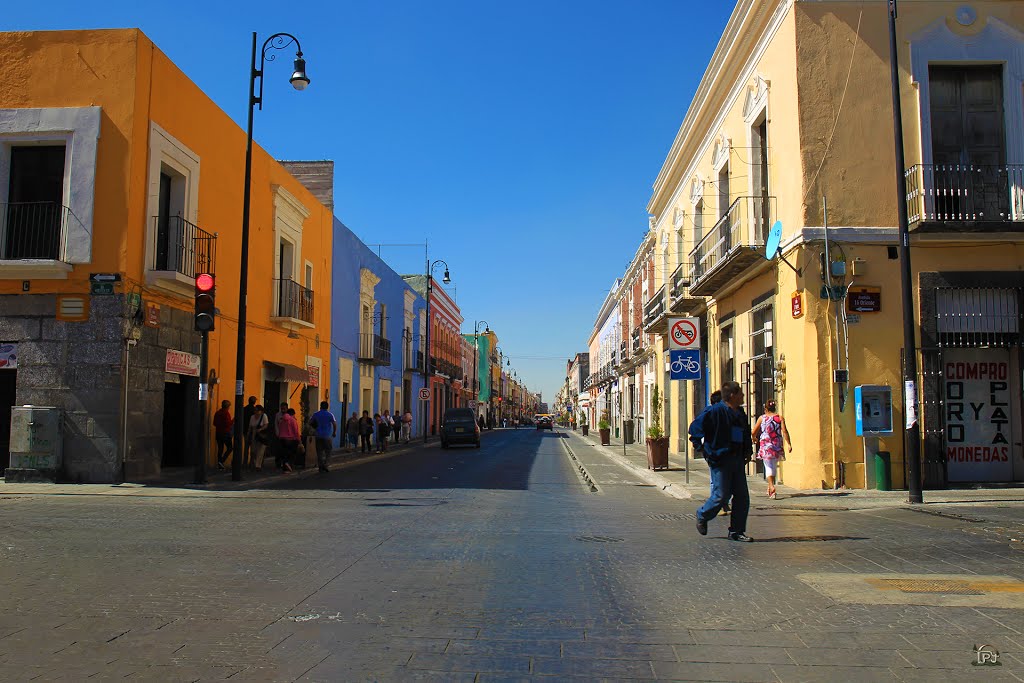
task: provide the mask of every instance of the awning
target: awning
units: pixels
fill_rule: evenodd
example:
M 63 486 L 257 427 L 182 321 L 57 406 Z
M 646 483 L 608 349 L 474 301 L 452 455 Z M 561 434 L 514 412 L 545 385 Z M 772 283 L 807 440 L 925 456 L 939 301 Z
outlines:
M 284 363 L 275 363 L 268 361 L 263 361 L 264 366 L 268 371 L 268 379 L 272 381 L 289 381 L 301 383 L 309 383 L 310 379 L 310 375 L 308 369 Z

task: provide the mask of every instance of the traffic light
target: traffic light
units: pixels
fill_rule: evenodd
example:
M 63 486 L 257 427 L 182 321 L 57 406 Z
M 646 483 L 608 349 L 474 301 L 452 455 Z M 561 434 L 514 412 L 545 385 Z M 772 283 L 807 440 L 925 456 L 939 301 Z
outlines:
M 196 331 L 207 332 L 214 330 L 215 324 L 215 277 L 211 274 L 203 273 L 197 275 L 195 279 L 195 292 L 194 327 Z

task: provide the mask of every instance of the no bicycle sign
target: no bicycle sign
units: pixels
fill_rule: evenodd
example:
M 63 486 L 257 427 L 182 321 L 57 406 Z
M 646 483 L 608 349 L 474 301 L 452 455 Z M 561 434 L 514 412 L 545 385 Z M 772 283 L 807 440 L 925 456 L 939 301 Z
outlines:
M 688 318 L 669 318 L 669 331 L 670 349 L 698 349 L 700 346 L 700 330 L 699 319 L 687 317 Z

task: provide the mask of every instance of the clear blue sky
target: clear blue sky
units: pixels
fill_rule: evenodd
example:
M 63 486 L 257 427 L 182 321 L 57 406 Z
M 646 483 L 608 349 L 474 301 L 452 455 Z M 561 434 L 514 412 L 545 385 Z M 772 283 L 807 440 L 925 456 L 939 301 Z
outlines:
M 264 110 L 256 112 L 255 140 L 278 159 L 334 159 L 336 214 L 368 243 L 429 243 L 430 257 L 449 263 L 457 298 L 471 332 L 474 320 L 486 320 L 500 335 L 500 346 L 529 385 L 550 400 L 565 378 L 565 359 L 585 349 L 595 314 L 613 280 L 623 272 L 648 227 L 646 209 L 653 183 L 734 4 L 726 0 L 515 0 L 426 0 L 221 3 L 184 0 L 164 4 L 118 0 L 95 3 L 61 0 L 45 4 L 6 3 L 3 30 L 139 27 L 243 128 L 252 30 L 262 39 L 283 30 L 301 39 L 312 84 L 300 94 L 288 86 L 292 55 L 286 52 L 268 66 Z M 424 272 L 423 248 L 385 248 L 381 254 L 398 272 Z

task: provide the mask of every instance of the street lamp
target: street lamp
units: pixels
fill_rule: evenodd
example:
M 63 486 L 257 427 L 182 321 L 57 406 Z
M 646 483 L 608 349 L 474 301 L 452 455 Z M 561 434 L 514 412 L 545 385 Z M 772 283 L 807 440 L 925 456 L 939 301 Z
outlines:
M 273 53 L 268 57 L 268 50 L 282 50 L 295 43 L 296 56 L 290 81 L 295 90 L 303 91 L 311 81 L 306 74 L 305 62 L 298 39 L 287 33 L 277 33 L 269 37 L 263 44 L 260 54 L 259 70 L 256 65 L 257 45 L 257 34 L 253 31 L 247 124 L 247 136 L 244 178 L 244 192 L 242 220 L 236 357 L 234 421 L 235 454 L 232 460 L 232 481 L 240 481 L 242 477 L 242 447 L 244 430 L 249 426 L 243 424 L 246 328 L 246 317 L 251 187 L 251 178 L 254 108 L 258 105 L 262 111 L 265 62 L 275 60 Z M 255 80 L 259 78 L 259 91 L 255 91 Z
M 478 409 L 479 405 L 478 358 L 479 340 L 479 324 L 485 324 L 485 333 L 490 333 L 489 324 L 484 320 L 474 322 L 474 401 L 475 405 L 474 412 Z
M 890 61 L 890 72 L 895 144 L 895 161 L 899 231 L 899 259 L 901 267 L 901 286 L 903 314 L 903 346 L 904 350 L 903 377 L 905 392 L 904 444 L 907 466 L 909 504 L 923 503 L 920 471 L 920 451 L 919 424 L 917 412 L 917 364 L 914 319 L 912 273 L 909 244 L 909 224 L 906 200 L 907 196 L 901 103 L 900 96 L 898 55 L 896 31 L 897 5 L 896 0 L 888 0 L 888 18 Z
M 430 398 L 432 391 L 429 378 L 432 373 L 430 366 L 430 331 L 431 327 L 430 314 L 430 297 L 432 290 L 432 273 L 438 266 L 443 264 L 445 268 L 442 280 L 443 284 L 450 284 L 451 280 L 448 265 L 445 261 L 439 259 L 431 263 L 428 258 L 426 264 L 426 271 L 427 281 L 425 310 L 426 320 L 426 329 L 424 335 L 425 342 L 423 376 L 424 380 L 424 386 L 428 391 L 428 397 L 425 403 L 423 414 L 424 444 L 428 438 L 428 418 L 430 407 Z

